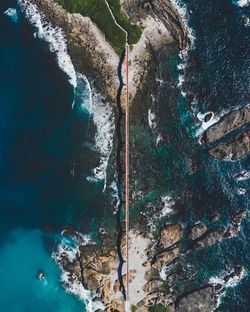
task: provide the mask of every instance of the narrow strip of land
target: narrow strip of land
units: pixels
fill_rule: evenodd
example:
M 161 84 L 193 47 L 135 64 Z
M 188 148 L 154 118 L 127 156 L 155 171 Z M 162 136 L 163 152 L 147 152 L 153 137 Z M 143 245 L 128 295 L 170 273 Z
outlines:
M 126 216 L 126 301 L 129 302 L 129 234 L 128 236 L 129 228 L 129 110 L 128 89 L 128 56 L 129 48 L 128 37 L 128 33 L 123 27 L 119 25 L 110 7 L 108 2 L 105 0 L 105 2 L 115 23 L 126 35 L 126 45 L 125 49 L 126 57 L 126 107 L 125 105 L 126 112 L 125 117 L 126 115 L 125 126 L 125 137 L 126 135 L 125 142 L 126 149 L 125 164 L 125 176 L 126 194 L 125 198 L 126 202 L 126 212 L 125 210 Z
M 126 301 L 129 301 L 129 250 L 128 241 L 129 221 L 129 116 L 128 85 L 128 52 L 129 50 L 128 43 L 126 43 L 126 291 L 127 289 L 126 296 Z

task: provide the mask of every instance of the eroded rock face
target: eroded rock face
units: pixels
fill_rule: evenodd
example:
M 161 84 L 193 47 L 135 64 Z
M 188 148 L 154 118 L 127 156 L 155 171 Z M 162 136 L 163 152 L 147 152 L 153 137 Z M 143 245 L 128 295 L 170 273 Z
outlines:
M 160 234 L 160 238 L 158 244 L 160 248 L 165 248 L 165 249 L 180 241 L 181 238 L 183 233 L 183 226 L 179 224 L 169 224 L 171 225 L 167 225 L 161 230 Z
M 231 112 L 220 119 L 220 121 L 210 127 L 205 133 L 203 137 L 204 141 L 208 143 L 210 143 L 215 142 L 239 127 L 242 126 L 247 123 L 250 122 L 250 108 L 248 107 L 243 107 L 243 108 Z
M 190 44 L 190 40 L 188 30 L 177 11 L 170 0 L 153 0 L 149 1 L 127 0 L 121 0 L 122 8 L 124 12 L 133 23 L 138 24 L 148 15 L 155 19 L 159 19 L 163 21 L 167 29 L 171 31 L 172 36 L 176 39 L 179 44 L 180 49 L 184 49 Z
M 218 298 L 215 293 L 214 289 L 211 285 L 207 285 L 207 286 L 201 289 L 195 290 L 181 298 L 182 299 L 177 300 L 176 309 L 179 312 L 212 312 L 217 306 L 218 302 Z
M 242 134 L 236 138 L 236 139 L 229 143 L 222 143 L 210 149 L 209 149 L 208 153 L 214 158 L 220 160 L 230 159 L 233 160 L 237 160 L 243 157 L 249 152 L 250 148 L 250 130 L 248 130 L 248 131 Z
M 203 235 L 201 239 L 196 241 L 193 246 L 194 249 L 200 249 L 212 246 L 218 243 L 223 240 L 226 229 L 218 229 L 211 231 L 207 232 Z
M 188 238 L 192 240 L 194 240 L 203 235 L 207 230 L 207 229 L 206 225 L 202 222 L 195 224 L 194 226 L 190 228 L 188 235 Z
M 179 252 L 179 248 L 177 247 L 172 250 L 160 253 L 161 254 L 157 255 L 154 263 L 152 266 L 152 267 L 157 269 L 160 270 L 163 266 L 167 265 L 173 261 L 173 260 L 177 258 Z
M 234 237 L 234 236 L 238 235 L 239 232 L 242 219 L 246 216 L 247 213 L 246 210 L 243 210 L 233 215 L 232 216 L 231 220 L 231 224 L 229 227 L 222 229 L 217 229 L 208 231 L 204 233 L 204 234 L 193 241 L 193 249 L 197 249 L 196 250 L 212 246 L 220 242 L 225 239 Z

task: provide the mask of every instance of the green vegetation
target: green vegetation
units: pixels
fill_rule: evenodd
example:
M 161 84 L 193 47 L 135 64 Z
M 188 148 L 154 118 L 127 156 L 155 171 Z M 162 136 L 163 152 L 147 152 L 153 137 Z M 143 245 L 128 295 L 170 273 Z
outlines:
M 121 54 L 125 47 L 125 43 L 126 37 L 124 32 L 116 25 L 104 0 L 54 0 L 62 5 L 65 9 L 71 13 L 80 13 L 81 15 L 90 17 L 91 19 L 98 27 L 103 33 L 106 39 L 112 46 L 118 55 L 122 55 Z M 133 44 L 137 42 L 140 38 L 142 31 L 140 27 L 131 24 L 127 18 L 123 15 L 121 11 L 120 0 L 108 0 L 111 9 L 118 23 L 128 32 L 129 44 Z
M 138 42 L 141 36 L 142 31 L 141 27 L 140 27 L 136 25 L 132 25 L 129 20 L 125 17 L 121 10 L 120 0 L 107 0 L 114 15 L 119 25 L 120 25 L 128 32 L 128 36 L 129 44 L 134 44 Z
M 150 306 L 148 309 L 149 312 L 169 312 L 169 309 L 160 305 L 155 305 L 157 306 Z
M 137 310 L 137 307 L 134 305 L 131 306 L 131 311 L 134 312 L 138 311 Z

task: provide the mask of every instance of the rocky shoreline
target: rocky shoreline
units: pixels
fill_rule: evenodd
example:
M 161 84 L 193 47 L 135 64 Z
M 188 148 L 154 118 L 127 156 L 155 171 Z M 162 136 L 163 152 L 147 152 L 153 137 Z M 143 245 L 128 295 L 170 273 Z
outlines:
M 183 293 L 179 295 L 175 288 L 175 281 L 182 280 L 187 282 L 193 279 L 182 269 L 181 258 L 198 250 L 204 249 L 220 243 L 224 240 L 232 238 L 238 235 L 242 221 L 246 216 L 247 212 L 243 210 L 231 216 L 230 225 L 225 228 L 216 227 L 213 229 L 209 229 L 219 216 L 210 221 L 209 228 L 201 221 L 186 229 L 182 224 L 167 224 L 161 228 L 157 237 L 153 238 L 151 233 L 144 233 L 133 230 L 129 231 L 130 243 L 130 254 L 131 258 L 129 283 L 130 291 L 130 308 L 136 307 L 138 312 L 147 312 L 149 307 L 167 307 L 169 312 L 191 312 L 195 305 L 197 311 L 212 312 L 218 305 L 220 296 L 226 291 L 225 285 L 230 279 L 235 278 L 241 279 L 244 269 L 243 267 L 233 267 L 230 273 L 222 273 L 220 280 L 215 282 L 209 281 L 202 286 Z M 61 253 L 59 263 L 63 270 L 69 273 L 69 284 L 79 280 L 85 288 L 93 292 L 93 301 L 105 303 L 105 311 L 117 311 L 122 312 L 126 311 L 124 298 L 121 292 L 117 274 L 119 259 L 111 244 L 111 239 L 108 234 L 103 233 L 98 236 L 103 245 L 98 245 L 91 243 L 84 245 L 80 245 L 78 255 L 72 260 L 68 259 L 67 253 Z M 184 250 L 182 238 L 186 230 L 190 243 L 188 249 Z M 63 235 L 69 235 L 73 237 L 78 234 L 73 231 L 63 232 Z M 123 236 L 121 247 L 122 253 L 125 254 L 125 239 Z M 174 267 L 180 267 L 177 271 L 170 271 Z
M 74 259 L 69 259 L 66 253 L 62 253 L 57 261 L 69 277 L 65 286 L 67 287 L 75 282 L 79 283 L 93 294 L 93 301 L 105 304 L 105 311 L 125 311 L 125 303 L 123 286 L 124 270 L 122 266 L 122 257 L 125 253 L 124 235 L 120 218 L 120 214 L 123 203 L 123 186 L 122 182 L 123 168 L 123 142 L 122 138 L 123 126 L 124 93 L 122 79 L 124 77 L 123 56 L 120 58 L 106 41 L 100 29 L 87 17 L 76 14 L 67 13 L 63 8 L 52 0 L 31 0 L 44 15 L 47 21 L 55 27 L 60 27 L 64 32 L 69 54 L 77 71 L 86 75 L 95 90 L 102 93 L 114 108 L 116 115 L 116 132 L 115 144 L 112 159 L 116 160 L 112 167 L 116 167 L 121 195 L 117 217 L 117 239 L 116 246 L 112 243 L 113 238 L 104 233 L 99 233 L 99 240 L 101 245 L 91 243 L 80 245 L 78 253 Z M 131 311 L 148 311 L 149 307 L 165 307 L 170 312 L 178 312 L 193 311 L 192 306 L 197 305 L 197 311 L 211 312 L 217 307 L 220 295 L 225 291 L 223 284 L 204 281 L 202 288 L 193 287 L 191 291 L 180 294 L 175 288 L 175 282 L 184 280 L 192 282 L 192 278 L 182 269 L 181 258 L 195 251 L 211 247 L 235 236 L 239 233 L 241 221 L 246 215 L 245 210 L 233 215 L 227 228 L 211 228 L 201 221 L 188 228 L 179 223 L 167 224 L 160 228 L 156 235 L 149 227 L 147 231 L 130 230 L 130 249 L 133 255 L 134 262 L 130 265 Z M 135 116 L 141 116 L 140 122 L 143 124 L 145 110 L 141 110 L 142 105 L 146 106 L 149 97 L 144 98 L 145 90 L 152 87 L 149 83 L 150 75 L 154 76 L 155 72 L 156 55 L 164 48 L 176 43 L 180 50 L 184 49 L 191 43 L 188 34 L 188 30 L 170 0 L 139 1 L 135 0 L 121 1 L 123 11 L 132 23 L 143 25 L 144 29 L 141 39 L 133 48 L 129 55 L 130 73 L 129 82 L 130 86 L 129 95 L 132 115 L 131 122 L 133 128 Z M 249 107 L 231 113 L 224 117 L 215 125 L 211 126 L 203 136 L 203 141 L 209 154 L 214 158 L 220 160 L 229 159 L 235 160 L 245 156 L 250 148 L 248 130 L 229 143 L 219 142 L 223 138 L 249 122 Z M 233 274 L 241 276 L 243 268 L 232 268 L 233 272 L 222 278 L 229 279 Z M 187 230 L 188 236 L 189 248 L 183 245 L 182 238 Z M 78 234 L 73 231 L 69 231 L 62 234 L 74 237 Z M 168 269 L 174 266 L 178 268 L 168 274 Z M 217 215 L 210 223 L 216 222 L 219 217 Z M 59 253 L 59 245 L 54 253 Z

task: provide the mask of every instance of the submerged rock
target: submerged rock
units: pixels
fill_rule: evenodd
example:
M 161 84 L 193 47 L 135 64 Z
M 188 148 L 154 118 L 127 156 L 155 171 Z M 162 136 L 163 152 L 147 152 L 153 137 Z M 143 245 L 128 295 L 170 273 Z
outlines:
M 217 222 L 220 218 L 220 214 L 216 214 L 212 216 L 209 218 L 210 223 L 211 222 Z
M 207 230 L 207 229 L 206 225 L 202 222 L 198 223 L 193 226 L 189 229 L 188 238 L 192 240 L 194 240 L 203 235 Z
M 208 153 L 214 158 L 220 160 L 227 160 L 225 159 L 237 160 L 241 158 L 247 154 L 249 152 L 250 148 L 250 130 L 248 130 L 248 131 L 242 134 L 236 138 L 236 139 L 229 143 L 222 143 L 210 149 L 209 149 Z

